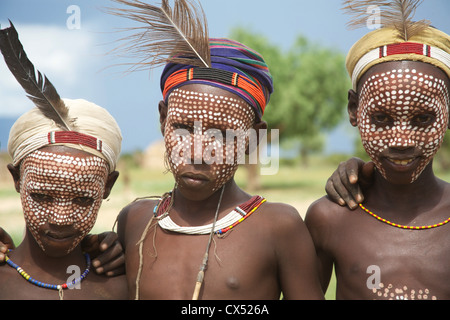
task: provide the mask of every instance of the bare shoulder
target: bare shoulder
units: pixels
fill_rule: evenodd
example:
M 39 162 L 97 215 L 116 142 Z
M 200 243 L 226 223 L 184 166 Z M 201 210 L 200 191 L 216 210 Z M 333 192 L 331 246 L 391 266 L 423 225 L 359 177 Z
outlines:
M 154 207 L 158 204 L 159 200 L 153 199 L 140 199 L 132 202 L 122 209 L 119 214 L 119 220 L 125 220 L 133 218 L 140 215 L 141 214 L 149 211 L 150 210 L 153 212 Z
M 347 207 L 341 206 L 337 204 L 330 200 L 327 196 L 323 196 L 311 204 L 308 209 L 305 216 L 305 221 L 307 225 L 319 225 L 326 224 L 328 225 L 336 223 L 345 216 L 344 215 L 350 211 Z
M 354 211 L 352 211 L 346 207 L 336 204 L 325 196 L 311 203 L 308 209 L 305 218 L 305 223 L 314 241 L 316 248 L 327 248 L 338 239 L 342 231 L 342 227 L 353 221 L 354 215 Z
M 122 209 L 119 214 L 117 220 L 117 232 L 120 240 L 122 244 L 124 243 L 125 235 L 129 233 L 127 230 L 139 230 L 141 225 L 145 226 L 153 214 L 153 211 L 159 200 L 151 199 L 143 199 L 134 201 Z
M 264 223 L 270 223 L 272 230 L 279 232 L 298 231 L 304 228 L 304 222 L 300 214 L 296 208 L 291 205 L 285 203 L 269 202 L 266 201 L 259 210 L 262 210 L 259 214 Z
M 260 210 L 265 213 L 268 217 L 273 218 L 278 217 L 282 219 L 295 219 L 299 217 L 301 218 L 299 213 L 297 209 L 291 205 L 285 203 L 273 202 L 266 201 Z

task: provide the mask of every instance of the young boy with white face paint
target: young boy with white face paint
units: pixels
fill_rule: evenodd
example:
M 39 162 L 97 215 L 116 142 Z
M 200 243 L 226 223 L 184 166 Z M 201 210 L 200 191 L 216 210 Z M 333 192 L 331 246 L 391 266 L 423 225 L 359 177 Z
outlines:
M 131 299 L 279 299 L 282 293 L 285 299 L 324 299 L 318 281 L 314 251 L 310 236 L 297 210 L 285 204 L 267 202 L 263 196 L 250 196 L 235 183 L 234 175 L 238 167 L 238 138 L 231 141 L 218 140 L 219 136 L 226 138 L 226 130 L 238 132 L 237 136 L 248 131 L 266 128 L 266 124 L 261 118 L 272 90 L 272 81 L 266 64 L 258 53 L 238 42 L 226 39 L 210 39 L 212 67 L 207 70 L 169 62 L 160 78 L 164 100 L 159 103 L 161 130 L 164 136 L 168 164 L 175 180 L 175 189 L 158 200 L 143 200 L 130 204 L 120 213 L 118 221 L 118 235 L 125 249 L 127 276 Z M 239 79 L 239 85 L 232 85 L 233 79 Z M 187 79 L 181 75 L 192 75 Z
M 134 57 L 142 55 L 136 64 L 136 69 L 154 67 L 158 61 L 165 65 L 160 81 L 163 99 L 159 104 L 160 122 L 165 144 L 167 164 L 174 177 L 175 187 L 157 200 L 140 200 L 124 208 L 118 217 L 118 235 L 125 250 L 127 277 L 131 299 L 279 299 L 282 293 L 285 299 L 324 299 L 318 280 L 313 244 L 305 225 L 296 209 L 286 204 L 270 203 L 262 196 L 248 194 L 237 185 L 234 178 L 240 159 L 251 146 L 247 135 L 248 131 L 256 132 L 267 127 L 262 117 L 274 87 L 267 63 L 259 53 L 234 40 L 209 38 L 202 10 L 191 1 L 175 0 L 172 10 L 168 1 L 162 1 L 161 7 L 134 0 L 113 0 L 125 6 L 112 10 L 114 14 L 143 23 L 142 27 L 135 29 L 137 33 L 125 38 L 125 53 Z
M 0 266 L 0 299 L 124 299 L 128 296 L 125 275 L 109 278 L 91 272 L 91 256 L 81 248 L 81 242 L 87 235 L 94 225 L 103 199 L 107 198 L 118 176 L 115 170 L 121 147 L 122 136 L 116 121 L 105 109 L 85 100 L 62 99 L 48 79 L 37 72 L 21 46 L 16 29 L 12 26 L 0 31 L 0 48 L 8 67 L 34 103 L 36 107 L 19 117 L 10 130 L 8 149 L 12 162 L 8 168 L 14 180 L 15 189 L 20 195 L 26 226 L 24 238 L 18 247 L 3 254 L 6 262 Z
M 307 213 L 306 222 L 313 237 L 320 263 L 321 280 L 323 289 L 327 288 L 333 265 L 336 271 L 337 281 L 336 295 L 338 299 L 450 299 L 450 284 L 444 280 L 450 275 L 447 266 L 450 262 L 449 239 L 450 185 L 433 174 L 432 161 L 443 140 L 444 135 L 449 125 L 450 53 L 450 36 L 431 27 L 427 27 L 406 42 L 395 28 L 385 27 L 368 34 L 357 42 L 350 51 L 347 58 L 347 67 L 355 88 L 349 91 L 348 113 L 351 125 L 358 127 L 363 145 L 374 164 L 373 181 L 364 191 L 364 200 L 359 209 L 353 211 L 346 207 L 337 205 L 325 197 L 312 204 Z M 347 185 L 351 166 L 342 165 L 338 172 L 344 173 L 339 178 L 336 172 L 330 180 L 332 186 Z M 330 197 L 336 200 L 339 187 L 330 193 Z
M 91 272 L 91 260 L 88 254 L 82 252 L 80 243 L 94 226 L 102 200 L 108 196 L 118 176 L 118 172 L 114 170 L 117 148 L 121 139 L 120 132 L 113 118 L 102 108 L 83 100 L 65 100 L 65 104 L 69 107 L 71 116 L 77 116 L 78 131 L 60 131 L 36 108 L 23 115 L 15 124 L 11 130 L 9 145 L 9 150 L 14 162 L 7 166 L 14 179 L 16 189 L 20 194 L 26 225 L 25 237 L 19 246 L 6 254 L 6 264 L 0 267 L 1 299 L 55 299 L 59 297 L 66 299 L 124 299 L 128 296 L 124 275 L 108 279 Z M 108 136 L 94 128 L 86 130 L 91 134 L 84 134 L 83 121 L 91 125 L 97 116 L 102 122 L 102 127 L 107 127 L 109 131 Z M 100 156 L 102 151 L 92 149 L 92 141 L 101 142 L 104 151 L 112 146 L 111 157 Z M 67 273 L 70 266 L 75 266 L 80 272 L 71 277 L 72 273 Z M 72 279 L 79 285 L 77 289 L 69 290 Z

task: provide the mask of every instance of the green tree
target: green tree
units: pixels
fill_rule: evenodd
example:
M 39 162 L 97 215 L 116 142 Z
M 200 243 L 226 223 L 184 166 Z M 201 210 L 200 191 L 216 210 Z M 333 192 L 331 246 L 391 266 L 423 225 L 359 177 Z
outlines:
M 347 92 L 350 87 L 350 82 L 345 69 L 345 56 L 337 50 L 313 43 L 300 34 L 291 47 L 285 52 L 278 46 L 268 41 L 264 36 L 247 30 L 243 28 L 234 28 L 231 37 L 251 47 L 263 55 L 270 68 L 274 81 L 274 92 L 263 116 L 268 123 L 270 129 L 279 129 L 280 144 L 293 138 L 300 141 L 300 152 L 304 161 L 311 151 L 322 150 L 323 133 L 336 127 L 346 113 Z
M 434 159 L 434 163 L 437 165 L 437 169 L 446 172 L 450 171 L 450 131 L 447 131 L 446 135 L 444 136 L 444 140 Z

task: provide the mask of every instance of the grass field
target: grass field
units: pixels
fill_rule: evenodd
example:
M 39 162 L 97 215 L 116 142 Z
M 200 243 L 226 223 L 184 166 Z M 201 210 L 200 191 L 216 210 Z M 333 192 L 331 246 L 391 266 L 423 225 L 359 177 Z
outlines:
M 303 217 L 311 202 L 325 194 L 324 188 L 326 180 L 335 169 L 340 160 L 345 158 L 337 157 L 331 158 L 316 157 L 310 160 L 310 164 L 306 167 L 294 161 L 288 164 L 281 165 L 276 175 L 260 176 L 261 182 L 261 188 L 255 192 L 265 197 L 272 202 L 283 202 L 294 205 Z M 126 173 L 122 172 L 109 198 L 104 201 L 95 226 L 92 232 L 100 232 L 111 230 L 118 213 L 124 206 L 138 197 L 161 195 L 173 187 L 173 179 L 171 173 L 165 174 L 160 170 L 146 170 L 128 163 Z M 24 228 L 24 222 L 19 197 L 15 191 L 9 178 L 0 178 L 0 225 L 4 228 L 14 237 L 16 244 L 20 242 Z M 238 169 L 236 175 L 237 182 L 245 191 L 248 179 L 247 171 L 245 167 Z M 334 299 L 335 281 L 333 276 L 326 297 L 328 299 Z M 438 176 L 445 180 L 450 182 L 450 172 L 438 172 Z

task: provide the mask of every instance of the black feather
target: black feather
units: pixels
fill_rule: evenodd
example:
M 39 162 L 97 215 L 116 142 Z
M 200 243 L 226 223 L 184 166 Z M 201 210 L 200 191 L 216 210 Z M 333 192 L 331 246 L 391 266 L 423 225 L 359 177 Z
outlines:
M 34 66 L 27 56 L 19 39 L 18 34 L 14 26 L 10 20 L 10 27 L 0 30 L 0 50 L 9 69 L 27 94 L 27 95 L 45 116 L 54 121 L 61 129 L 71 131 L 69 123 L 73 122 L 68 117 L 68 109 L 59 95 L 56 89 L 44 74 L 43 76 Z

